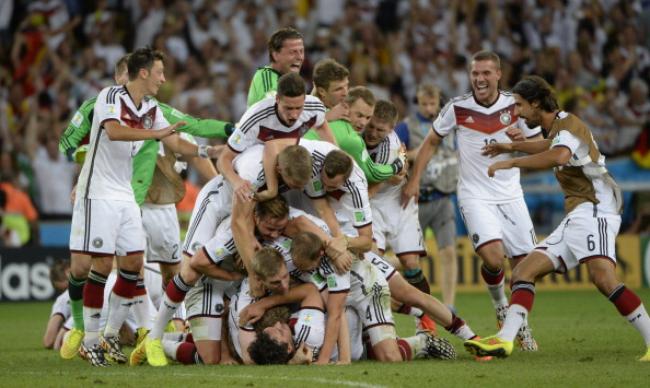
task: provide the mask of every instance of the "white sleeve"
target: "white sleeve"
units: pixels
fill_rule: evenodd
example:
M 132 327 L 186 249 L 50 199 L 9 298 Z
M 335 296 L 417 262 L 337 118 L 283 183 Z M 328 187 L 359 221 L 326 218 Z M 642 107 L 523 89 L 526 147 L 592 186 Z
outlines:
M 53 305 L 50 316 L 58 315 L 62 316 L 65 321 L 71 316 L 71 309 L 69 301 L 69 295 L 67 291 L 58 296 Z
M 317 176 L 313 177 L 307 185 L 306 185 L 304 190 L 307 196 L 313 199 L 325 197 L 326 193 L 319 173 Z
M 97 118 L 99 123 L 101 124 L 109 120 L 119 120 L 121 111 L 121 100 L 119 96 L 119 87 L 112 87 L 104 89 L 100 92 L 95 102 L 93 115 Z
M 235 153 L 240 153 L 253 145 L 263 143 L 258 138 L 259 133 L 260 113 L 265 111 L 257 109 L 259 102 L 250 108 L 245 112 L 240 120 L 236 125 L 236 128 L 228 139 L 227 144 Z M 261 117 L 265 117 L 263 113 Z
M 575 136 L 567 130 L 560 130 L 557 135 L 553 139 L 550 148 L 561 146 L 565 147 L 569 149 L 573 156 L 577 151 L 581 144 L 581 142 L 579 138 Z
M 231 219 L 228 217 L 221 222 L 217 228 L 214 236 L 203 246 L 204 252 L 207 255 L 211 262 L 217 265 L 227 257 L 234 253 L 234 241 L 232 237 L 232 232 L 230 228 Z
M 456 126 L 456 119 L 453 102 L 448 102 L 443 108 L 433 123 L 432 130 L 441 137 L 447 136 Z
M 359 168 L 360 176 L 357 172 L 357 168 L 355 168 L 353 175 L 357 174 L 358 178 L 353 180 L 353 176 L 346 182 L 346 186 L 350 189 L 349 193 L 352 197 L 352 206 L 353 214 L 352 225 L 356 228 L 360 228 L 369 224 L 372 223 L 372 215 L 370 202 L 368 194 L 368 185 L 365 177 Z

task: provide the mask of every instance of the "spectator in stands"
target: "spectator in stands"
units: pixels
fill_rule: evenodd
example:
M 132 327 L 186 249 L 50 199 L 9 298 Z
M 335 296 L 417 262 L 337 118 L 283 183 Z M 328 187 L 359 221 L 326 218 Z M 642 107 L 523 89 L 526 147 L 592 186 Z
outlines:
M 0 189 L 6 194 L 6 202 L 4 209 L 3 225 L 19 235 L 20 247 L 28 243 L 35 244 L 38 242 L 38 214 L 31 200 L 27 194 L 15 186 L 13 176 L 5 170 L 0 176 Z

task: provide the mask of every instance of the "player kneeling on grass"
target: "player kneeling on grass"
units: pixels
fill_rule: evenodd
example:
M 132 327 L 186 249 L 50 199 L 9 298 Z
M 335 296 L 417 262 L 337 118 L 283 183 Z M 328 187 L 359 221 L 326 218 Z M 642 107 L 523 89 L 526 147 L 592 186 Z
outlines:
M 528 126 L 541 125 L 548 137 L 543 140 L 506 144 L 497 143 L 484 146 L 484 154 L 492 156 L 507 152 L 521 151 L 532 155 L 493 163 L 488 170 L 488 176 L 493 177 L 499 170 L 513 168 L 540 169 L 555 168 L 555 173 L 565 197 L 566 216 L 558 227 L 542 242 L 513 270 L 511 302 L 503 326 L 497 335 L 476 341 L 466 341 L 465 346 L 472 354 L 505 357 L 511 354 L 515 336 L 532 308 L 535 294 L 535 281 L 552 272 L 565 272 L 584 263 L 594 284 L 616 307 L 641 334 L 649 350 L 639 361 L 650 361 L 650 319 L 643 304 L 637 295 L 626 287 L 617 279 L 615 271 L 616 261 L 615 240 L 621 223 L 620 212 L 622 208 L 621 192 L 606 168 L 604 158 L 600 153 L 589 128 L 575 115 L 559 110 L 557 102 L 548 83 L 538 76 L 530 76 L 517 83 L 513 89 L 516 114 L 525 119 Z

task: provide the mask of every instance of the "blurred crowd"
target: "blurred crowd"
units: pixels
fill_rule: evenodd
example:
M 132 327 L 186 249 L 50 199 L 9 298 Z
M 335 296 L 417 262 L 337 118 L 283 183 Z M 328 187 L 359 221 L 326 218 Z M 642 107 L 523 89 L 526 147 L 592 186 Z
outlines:
M 650 75 L 650 2 L 646 0 L 357 0 L 102 0 L 90 2 L 79 0 L 0 0 L 0 186 L 6 193 L 6 212 L 23 212 L 29 223 L 37 217 L 69 216 L 72 208 L 68 197 L 78 168 L 57 151 L 57 140 L 80 103 L 112 83 L 113 66 L 120 57 L 135 48 L 150 45 L 166 53 L 166 80 L 157 98 L 192 115 L 236 122 L 244 111 L 249 82 L 255 69 L 268 63 L 267 38 L 278 27 L 293 26 L 305 35 L 306 58 L 302 73 L 309 80 L 314 63 L 325 57 L 333 57 L 350 68 L 350 85 L 368 85 L 379 98 L 391 98 L 398 106 L 403 117 L 415 108 L 414 97 L 417 84 L 433 80 L 447 98 L 466 93 L 470 88 L 466 70 L 470 54 L 485 48 L 500 53 L 503 67 L 502 88 L 509 89 L 523 74 L 536 73 L 554 85 L 563 108 L 582 116 L 591 126 L 603 153 L 609 156 L 633 155 L 650 158 L 650 100 L 648 90 Z

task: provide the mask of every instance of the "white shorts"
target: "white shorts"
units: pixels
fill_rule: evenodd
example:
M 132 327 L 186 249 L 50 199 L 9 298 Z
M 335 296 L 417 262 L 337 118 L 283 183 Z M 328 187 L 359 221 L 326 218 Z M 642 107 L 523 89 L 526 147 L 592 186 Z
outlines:
M 185 300 L 187 314 L 187 318 L 191 325 L 193 336 L 195 340 L 210 340 L 217 341 L 221 340 L 221 331 L 223 314 L 225 310 L 224 299 L 224 290 L 229 286 L 231 282 L 222 281 L 203 276 L 190 290 L 187 294 Z
M 616 251 L 615 244 L 621 221 L 620 215 L 613 213 L 594 212 L 594 206 L 590 203 L 583 203 L 570 212 L 550 235 L 537 246 L 536 250 L 545 254 L 552 261 L 556 271 L 563 273 L 593 258 L 604 257 L 609 259 L 616 265 Z
M 408 254 L 416 254 L 420 256 L 426 256 L 426 253 L 423 242 L 423 235 L 418 216 L 418 205 L 414 201 L 410 201 L 406 209 L 403 209 L 399 203 L 388 202 L 379 204 L 372 201 L 373 231 L 373 238 L 376 242 L 377 246 L 381 251 L 385 251 L 389 245 L 397 256 Z
M 459 209 L 468 231 L 468 235 L 476 252 L 483 246 L 493 241 L 501 241 L 504 247 L 505 253 L 510 259 L 526 255 L 533 250 L 537 242 L 532 222 L 523 198 L 512 201 L 498 204 L 475 199 L 466 199 L 459 202 Z
M 382 257 L 371 251 L 367 251 L 369 252 L 364 253 L 364 260 L 368 260 L 383 276 L 387 283 L 397 271 L 393 265 L 387 261 Z
M 180 229 L 176 209 L 174 204 L 160 205 L 146 203 L 141 206 L 142 212 L 142 221 L 146 236 L 147 245 L 146 250 L 146 262 L 151 263 L 158 263 L 173 264 L 180 263 L 181 259 L 180 250 Z
M 220 174 L 208 182 L 206 184 L 199 193 L 191 216 L 188 229 L 183 246 L 183 252 L 189 256 L 193 256 L 198 248 L 209 241 L 215 234 L 217 228 L 224 218 L 230 215 L 232 210 L 232 198 L 233 192 L 231 187 Z
M 373 346 L 382 341 L 389 339 L 396 339 L 397 335 L 395 330 L 391 307 L 391 297 L 389 287 L 387 282 L 383 275 L 371 264 L 364 260 L 353 264 L 351 272 L 351 278 L 359 278 L 358 280 L 362 285 L 358 285 L 356 280 L 353 284 L 346 300 L 346 305 L 355 309 L 361 320 L 364 334 L 368 336 L 371 344 Z
M 144 252 L 146 242 L 141 218 L 140 209 L 135 202 L 110 200 L 76 198 L 74 206 L 69 244 L 71 252 L 86 254 L 96 256 L 124 256 Z

